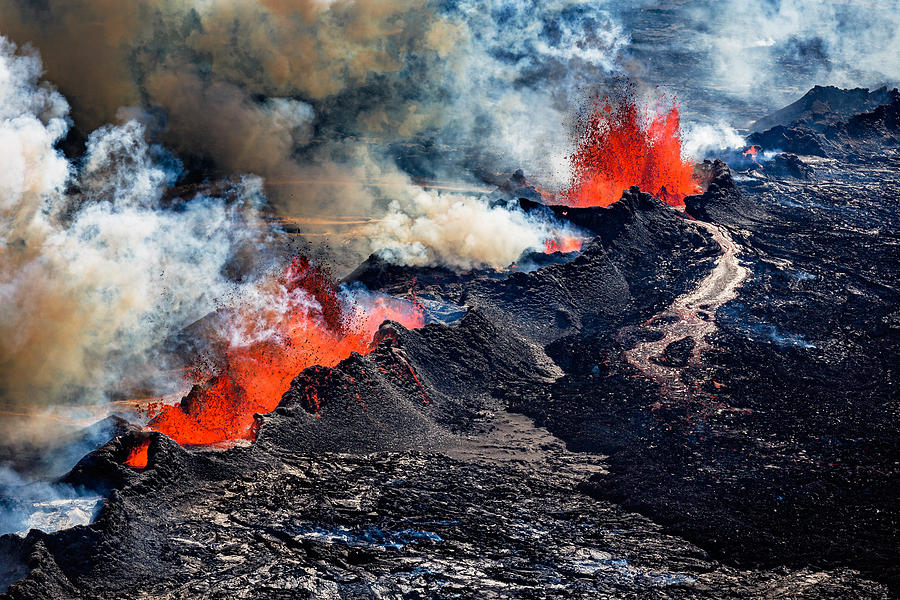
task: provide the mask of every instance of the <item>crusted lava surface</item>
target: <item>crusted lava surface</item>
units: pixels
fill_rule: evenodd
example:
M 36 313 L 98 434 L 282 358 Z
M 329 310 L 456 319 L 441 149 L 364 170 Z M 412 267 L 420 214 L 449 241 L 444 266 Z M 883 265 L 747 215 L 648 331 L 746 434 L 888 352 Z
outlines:
M 895 138 L 897 99 L 856 116 L 837 115 L 822 131 L 806 128 L 827 153 L 796 149 L 749 172 L 734 173 L 721 161 L 699 166 L 710 185 L 679 211 L 633 188 L 609 208 L 544 207 L 514 179 L 497 193 L 528 211 L 549 211 L 592 235 L 579 253 L 557 258 L 530 272 L 483 273 L 395 267 L 374 256 L 347 278 L 377 289 L 457 306 L 463 318 L 410 331 L 390 321 L 381 326 L 374 352 L 299 373 L 273 413 L 258 416 L 256 442 L 228 449 L 182 448 L 161 434 L 120 427 L 117 437 L 82 459 L 63 481 L 104 493 L 106 500 L 94 523 L 57 532 L 0 536 L 0 598 L 501 598 L 710 597 L 887 598 L 900 594 L 900 501 L 897 366 L 900 362 L 897 231 L 900 164 Z M 135 470 L 122 464 L 133 447 L 149 440 L 147 467 Z

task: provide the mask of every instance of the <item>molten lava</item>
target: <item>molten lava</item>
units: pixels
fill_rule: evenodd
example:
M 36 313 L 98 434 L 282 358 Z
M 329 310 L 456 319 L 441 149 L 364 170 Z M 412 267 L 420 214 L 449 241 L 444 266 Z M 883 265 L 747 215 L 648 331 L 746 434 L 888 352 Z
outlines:
M 744 156 L 750 156 L 754 163 L 759 166 L 763 166 L 758 162 L 757 158 L 760 148 L 757 146 L 753 145 L 743 152 Z
M 575 153 L 572 157 L 572 183 L 563 201 L 573 207 L 607 206 L 619 200 L 624 190 L 634 185 L 673 206 L 682 206 L 685 195 L 701 192 L 700 186 L 694 178 L 694 166 L 691 160 L 682 159 L 679 108 L 675 101 L 668 110 L 658 105 L 652 118 L 644 116 L 644 110 L 631 96 L 629 92 L 625 92 L 622 98 L 614 102 L 609 99 L 594 101 L 582 122 Z
M 580 251 L 583 243 L 583 240 L 577 238 L 567 237 L 561 237 L 558 239 L 549 238 L 545 240 L 544 254 L 563 253 L 567 253 Z
M 123 463 L 126 466 L 137 469 L 141 469 L 146 468 L 148 461 L 148 452 L 150 440 L 144 440 L 136 446 L 132 448 Z
M 383 321 L 391 319 L 411 328 L 424 326 L 423 309 L 413 302 L 384 296 L 352 295 L 342 292 L 327 272 L 311 265 L 306 258 L 294 259 L 282 277 L 259 289 L 258 297 L 226 312 L 227 346 L 219 363 L 218 374 L 195 386 L 179 405 L 164 407 L 148 426 L 183 444 L 203 445 L 231 440 L 255 438 L 254 413 L 266 413 L 274 410 L 293 379 L 308 367 L 315 365 L 331 367 L 355 352 L 366 354 L 371 350 L 373 337 Z

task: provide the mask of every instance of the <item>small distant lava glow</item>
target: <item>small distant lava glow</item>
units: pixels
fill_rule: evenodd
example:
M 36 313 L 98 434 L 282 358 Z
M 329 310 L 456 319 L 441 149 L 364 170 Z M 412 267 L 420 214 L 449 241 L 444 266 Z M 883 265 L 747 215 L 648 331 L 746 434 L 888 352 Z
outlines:
M 424 326 L 424 310 L 415 302 L 379 295 L 343 293 L 325 270 L 312 266 L 305 257 L 294 260 L 282 275 L 261 288 L 256 301 L 228 309 L 226 316 L 229 339 L 214 376 L 205 378 L 177 405 L 164 407 L 149 423 L 150 428 L 165 434 L 182 444 L 205 445 L 240 439 L 256 439 L 254 413 L 268 413 L 275 409 L 293 379 L 308 367 L 315 365 L 331 367 L 355 352 L 365 354 L 372 350 L 374 335 L 384 320 L 394 320 L 409 328 Z
M 148 464 L 148 452 L 150 440 L 144 440 L 130 450 L 123 464 L 126 466 L 136 469 L 144 469 Z
M 760 149 L 758 146 L 753 145 L 743 152 L 744 156 L 750 156 L 750 157 L 756 165 L 761 166 L 757 159 L 758 154 Z
M 679 107 L 674 100 L 669 109 L 659 104 L 648 118 L 645 109 L 636 102 L 629 92 L 624 92 L 621 97 L 612 102 L 609 98 L 594 101 L 582 121 L 575 152 L 572 158 L 572 183 L 563 200 L 572 207 L 605 207 L 619 200 L 623 191 L 634 185 L 673 206 L 682 206 L 684 197 L 702 191 L 694 176 L 694 166 L 691 160 L 682 158 Z
M 564 253 L 577 252 L 581 250 L 583 244 L 583 240 L 571 237 L 561 237 L 558 239 L 548 238 L 545 242 L 544 254 Z

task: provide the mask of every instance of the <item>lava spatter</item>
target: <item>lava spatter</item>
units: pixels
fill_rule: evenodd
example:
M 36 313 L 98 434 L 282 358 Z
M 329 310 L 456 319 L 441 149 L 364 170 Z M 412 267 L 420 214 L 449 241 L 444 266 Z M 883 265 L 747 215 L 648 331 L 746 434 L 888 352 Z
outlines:
M 424 326 L 424 316 L 421 308 L 413 302 L 386 296 L 355 295 L 343 292 L 325 270 L 311 265 L 307 259 L 301 257 L 292 262 L 281 277 L 262 287 L 254 300 L 230 309 L 225 316 L 227 344 L 218 374 L 197 384 L 178 405 L 164 407 L 149 423 L 150 428 L 165 434 L 182 444 L 203 445 L 233 440 L 255 438 L 255 413 L 267 413 L 275 409 L 293 378 L 312 365 L 333 366 L 354 352 L 367 353 L 373 348 L 373 336 L 382 322 L 389 319 L 411 328 Z
M 688 159 L 682 158 L 679 106 L 674 100 L 669 109 L 660 104 L 645 117 L 646 109 L 627 90 L 617 99 L 594 99 L 581 122 L 575 152 L 571 157 L 572 181 L 562 200 L 572 207 L 608 206 L 619 199 L 624 190 L 634 185 L 673 206 L 681 206 L 685 196 L 702 191 L 694 176 L 694 164 Z

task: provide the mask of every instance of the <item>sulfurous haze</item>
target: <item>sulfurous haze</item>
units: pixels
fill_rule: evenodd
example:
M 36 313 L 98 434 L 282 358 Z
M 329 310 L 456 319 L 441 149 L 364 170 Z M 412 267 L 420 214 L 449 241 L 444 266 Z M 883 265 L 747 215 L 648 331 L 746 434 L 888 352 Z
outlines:
M 270 234 L 261 214 L 324 220 L 364 215 L 363 225 L 336 239 L 339 266 L 351 267 L 374 250 L 407 264 L 441 264 L 456 268 L 505 267 L 527 249 L 542 247 L 553 226 L 517 211 L 490 205 L 484 197 L 422 189 L 398 165 L 395 147 L 409 142 L 447 150 L 423 161 L 434 177 L 472 183 L 466 163 L 474 151 L 482 165 L 529 163 L 548 172 L 564 167 L 565 116 L 573 87 L 568 81 L 581 70 L 610 69 L 625 38 L 602 11 L 572 2 L 432 5 L 421 2 L 119 2 L 91 1 L 35 3 L 0 1 L 2 45 L 2 203 L 5 219 L 0 267 L 3 271 L 0 361 L 3 404 L 8 413 L 61 402 L 98 402 L 108 399 L 108 391 L 162 377 L 169 359 L 163 348 L 170 337 L 231 298 L 240 298 L 270 265 Z M 215 195 L 188 190 L 172 199 L 171 185 L 223 179 Z M 234 261 L 248 255 L 257 257 L 250 280 L 230 278 Z M 20 438 L 41 434 L 17 423 L 6 428 Z M 529 26 L 514 36 L 512 27 Z
M 236 250 L 246 244 L 257 245 L 263 257 L 265 234 L 258 224 L 257 206 L 261 200 L 259 181 L 249 178 L 234 185 L 229 200 L 198 195 L 170 209 L 163 206 L 163 190 L 174 178 L 178 162 L 160 149 L 146 144 L 143 126 L 135 121 L 100 128 L 89 135 L 84 155 L 78 163 L 69 161 L 54 147 L 69 127 L 68 105 L 61 95 L 39 79 L 42 64 L 34 51 L 18 53 L 11 43 L 0 39 L 0 199 L 3 217 L 0 269 L 2 276 L 0 311 L 0 378 L 4 409 L 13 411 L 67 400 L 98 401 L 127 374 L 137 378 L 166 366 L 155 350 L 176 328 L 184 327 L 213 309 L 215 300 L 232 293 L 235 285 L 222 272 Z M 5 439 L 35 433 L 3 419 Z

